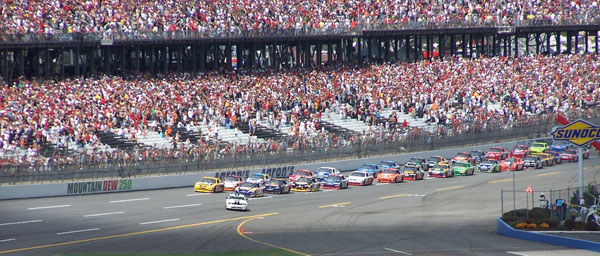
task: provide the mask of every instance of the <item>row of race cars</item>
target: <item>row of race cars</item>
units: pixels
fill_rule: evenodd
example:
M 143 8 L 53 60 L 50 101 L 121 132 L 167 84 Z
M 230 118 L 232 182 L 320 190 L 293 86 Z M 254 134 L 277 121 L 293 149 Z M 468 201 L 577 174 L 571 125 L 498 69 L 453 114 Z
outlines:
M 546 141 L 536 141 L 532 143 L 518 143 L 510 150 L 500 147 L 492 147 L 486 151 L 473 150 L 469 152 L 460 152 L 451 158 L 440 156 L 432 156 L 427 159 L 417 157 L 413 157 L 403 165 L 391 160 L 384 160 L 377 164 L 365 164 L 345 177 L 337 167 L 321 167 L 314 171 L 303 169 L 297 170 L 288 178 L 271 178 L 268 174 L 260 173 L 253 173 L 245 179 L 234 175 L 227 176 L 222 179 L 211 177 L 205 177 L 194 185 L 195 192 L 204 192 L 215 193 L 227 191 L 234 191 L 226 200 L 226 209 L 247 210 L 247 198 L 254 197 L 261 197 L 266 193 L 286 194 L 293 191 L 302 192 L 314 192 L 324 189 L 344 189 L 350 186 L 362 186 L 371 185 L 376 181 L 380 183 L 398 183 L 408 180 L 421 180 L 427 177 L 448 178 L 456 176 L 468 176 L 478 172 L 522 171 L 526 168 L 542 168 L 566 162 L 578 162 L 578 152 L 568 144 L 557 142 L 551 144 Z M 589 157 L 589 151 L 584 149 L 584 159 Z

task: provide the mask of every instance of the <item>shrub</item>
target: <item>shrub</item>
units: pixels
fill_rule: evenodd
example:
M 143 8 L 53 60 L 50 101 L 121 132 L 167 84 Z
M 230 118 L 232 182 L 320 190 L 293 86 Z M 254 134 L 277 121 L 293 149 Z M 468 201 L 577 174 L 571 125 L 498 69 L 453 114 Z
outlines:
M 523 228 L 527 227 L 527 223 L 523 222 L 521 222 L 517 224 L 513 227 L 516 229 L 525 229 Z
M 542 223 L 538 226 L 542 229 L 549 229 L 550 227 L 550 225 L 544 222 Z
M 590 222 L 587 222 L 584 229 L 587 231 L 600 231 L 600 227 L 594 222 L 592 221 L 588 221 Z
M 573 230 L 575 227 L 575 221 L 568 219 L 564 221 L 563 226 L 570 230 Z
M 531 223 L 527 225 L 527 229 L 536 229 L 537 227 L 535 223 Z
M 552 219 L 546 219 L 542 221 L 550 226 L 550 228 L 554 228 L 560 225 L 560 222 L 558 220 Z
M 547 209 L 536 207 L 529 212 L 529 217 L 537 221 L 550 218 L 550 209 Z
M 512 215 L 508 215 L 504 214 L 506 215 L 502 217 L 503 221 L 507 222 L 506 223 L 515 221 L 518 219 Z
M 528 224 L 530 224 L 534 223 L 534 220 L 532 219 L 527 219 L 524 221 Z
M 586 223 L 581 221 L 577 221 L 576 220 L 574 229 L 577 230 L 584 230 L 584 229 L 586 225 Z

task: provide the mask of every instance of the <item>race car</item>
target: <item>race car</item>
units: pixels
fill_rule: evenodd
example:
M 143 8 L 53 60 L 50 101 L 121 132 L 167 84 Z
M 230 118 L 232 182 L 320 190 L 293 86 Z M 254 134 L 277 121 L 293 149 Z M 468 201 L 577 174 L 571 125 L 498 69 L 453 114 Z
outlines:
M 486 159 L 486 153 L 482 151 L 478 150 L 471 150 L 469 153 L 473 159 L 474 160 L 474 164 L 477 164 Z
M 229 175 L 229 176 L 224 177 L 224 190 L 227 191 L 234 191 L 236 187 L 240 185 L 243 181 L 243 180 L 241 177 L 233 175 Z
M 279 194 L 290 193 L 291 190 L 291 186 L 286 179 L 272 179 L 267 182 L 266 183 L 264 190 L 265 190 L 265 193 L 274 193 Z
M 363 164 L 361 167 L 356 170 L 357 171 L 364 172 L 370 174 L 373 179 L 375 179 L 380 171 L 377 165 L 373 164 Z
M 518 144 L 514 146 L 510 153 L 509 157 L 520 158 L 522 158 L 521 159 L 530 154 L 529 146 L 522 144 Z
M 501 170 L 499 162 L 496 160 L 491 159 L 483 161 L 478 165 L 478 171 L 481 172 L 489 172 L 493 173 L 496 172 L 500 172 Z
M 243 195 L 239 194 L 230 194 L 226 199 L 226 207 L 224 207 L 228 210 L 235 210 L 248 211 L 248 202 L 246 198 Z
M 387 168 L 377 175 L 377 181 L 380 183 L 396 183 L 403 182 L 404 180 L 404 176 L 400 171 L 399 169 L 395 168 Z
M 406 162 L 409 163 L 415 163 L 421 166 L 421 170 L 426 171 L 424 172 L 428 171 L 429 167 L 428 163 L 427 162 L 424 158 L 418 157 L 412 157 Z
M 561 157 L 562 161 L 573 162 L 579 162 L 578 151 L 577 149 L 568 148 L 570 149 L 566 149 L 561 152 Z M 589 158 L 589 151 L 586 149 L 588 148 L 583 148 L 583 158 L 585 159 Z
M 261 186 L 257 183 L 245 181 L 241 184 L 235 189 L 235 193 L 243 195 L 247 197 L 262 197 L 264 194 L 264 187 Z
M 408 164 L 403 167 L 402 166 L 401 172 L 403 173 L 405 181 L 406 180 L 422 180 L 424 179 L 424 175 L 425 173 L 421 170 L 420 165 L 412 165 Z
M 399 167 L 399 164 L 393 161 L 387 160 L 382 160 L 378 165 L 378 169 L 381 170 L 383 170 L 389 168 L 394 168 Z
M 536 155 L 542 158 L 540 159 L 544 162 L 545 166 L 553 166 L 556 164 L 556 160 L 555 160 L 554 156 L 548 153 L 540 153 Z M 545 151 L 548 152 L 550 151 Z
M 341 174 L 336 174 L 338 175 L 330 175 L 323 180 L 321 186 L 324 189 L 344 189 L 348 188 L 348 180 L 345 176 Z
M 223 192 L 224 190 L 224 185 L 219 178 L 207 177 L 203 177 L 201 180 L 195 183 L 194 190 L 196 192 L 207 192 L 212 193 Z
M 487 159 L 502 160 L 506 159 L 508 157 L 508 153 L 505 148 L 501 147 L 491 147 L 487 152 L 487 156 L 486 154 Z
M 374 179 L 372 175 L 373 174 L 362 171 L 354 171 L 349 175 L 348 179 L 348 183 L 349 185 L 358 186 L 363 186 L 370 185 L 372 184 Z
M 526 167 L 532 167 L 536 169 L 539 169 L 544 168 L 545 164 L 543 160 L 542 162 L 542 158 L 537 155 L 530 155 L 523 158 L 523 163 L 525 166 Z
M 459 152 L 461 153 L 457 153 L 452 159 L 452 162 L 459 162 L 457 161 L 473 163 L 474 161 L 470 154 L 466 152 Z
M 292 187 L 292 191 L 303 192 L 316 192 L 320 190 L 321 184 L 322 183 L 317 182 L 314 178 L 304 177 L 300 177 L 295 181 L 291 183 Z
M 447 160 L 445 157 L 439 156 L 430 156 L 427 161 L 430 168 L 433 167 L 439 163 L 443 163 L 448 161 Z
M 321 181 L 327 177 L 331 175 L 337 175 L 341 174 L 341 173 L 338 168 L 330 167 L 320 167 L 316 170 L 315 174 L 316 178 L 317 181 Z
M 299 169 L 301 170 L 296 170 L 294 173 L 289 176 L 289 181 L 290 183 L 295 181 L 302 177 L 306 177 L 313 178 L 315 177 L 313 172 L 311 170 Z
M 572 144 L 570 142 L 561 140 L 559 141 L 554 141 L 550 147 L 550 149 L 551 151 L 560 152 L 566 149 L 572 148 Z
M 519 171 L 524 170 L 524 164 L 522 159 L 518 158 L 508 158 L 506 159 L 501 161 L 500 164 L 501 171 L 508 171 L 506 170 L 513 171 Z
M 530 149 L 531 154 L 535 154 L 542 153 L 545 151 L 550 149 L 549 143 L 536 141 L 531 144 Z
M 262 187 L 264 187 L 265 184 L 270 178 L 268 174 L 260 173 L 252 173 L 246 180 L 246 182 L 255 183 L 261 186 Z
M 556 164 L 561 164 L 562 162 L 562 160 L 559 152 L 554 151 L 550 150 L 551 151 L 546 151 L 546 153 L 551 155 L 551 157 L 552 155 Z
M 455 176 L 466 176 L 473 175 L 475 170 L 474 171 L 474 166 L 473 166 L 470 164 L 472 163 L 459 161 L 460 162 L 456 162 L 452 165 L 452 169 L 453 171 Z
M 437 164 L 431 168 L 429 170 L 429 177 L 434 177 L 443 178 L 454 177 L 454 173 L 451 169 L 449 164 L 444 162 Z

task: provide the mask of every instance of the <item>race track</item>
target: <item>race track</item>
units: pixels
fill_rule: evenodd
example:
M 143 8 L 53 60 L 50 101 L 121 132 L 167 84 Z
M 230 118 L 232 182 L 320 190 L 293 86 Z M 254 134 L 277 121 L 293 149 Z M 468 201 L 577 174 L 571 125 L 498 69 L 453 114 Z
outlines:
M 0 201 L 0 255 L 51 255 L 69 253 L 185 253 L 247 250 L 280 247 L 303 254 L 318 255 L 550 255 L 566 255 L 594 255 L 589 252 L 504 237 L 496 234 L 496 220 L 500 213 L 500 188 L 512 189 L 512 176 L 505 173 L 477 173 L 473 176 L 442 179 L 433 178 L 420 181 L 408 181 L 398 184 L 377 184 L 365 187 L 352 187 L 346 190 L 308 193 L 295 192 L 289 195 L 272 195 L 250 200 L 250 212 L 234 212 L 224 210 L 225 194 L 194 194 L 192 187 L 151 191 Z M 577 186 L 577 164 L 568 163 L 538 170 L 530 169 L 516 173 L 516 188 L 520 190 L 530 186 L 539 191 Z M 585 161 L 585 183 L 600 180 L 600 159 L 594 150 L 590 159 Z M 392 160 L 402 162 L 415 155 L 427 158 L 432 155 L 452 156 L 462 149 L 450 149 L 441 151 L 409 154 Z M 488 145 L 474 148 L 488 149 Z M 514 142 L 506 145 L 510 149 Z

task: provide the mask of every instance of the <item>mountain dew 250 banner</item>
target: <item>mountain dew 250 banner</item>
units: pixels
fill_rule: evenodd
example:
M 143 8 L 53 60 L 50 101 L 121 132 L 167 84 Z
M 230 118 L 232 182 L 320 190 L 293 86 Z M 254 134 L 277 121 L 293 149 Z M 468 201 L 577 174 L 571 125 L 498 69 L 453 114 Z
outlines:
M 83 194 L 92 193 L 107 192 L 124 191 L 128 191 L 132 189 L 133 179 L 116 179 L 114 180 L 95 181 L 81 182 L 75 182 L 67 184 L 67 194 Z

